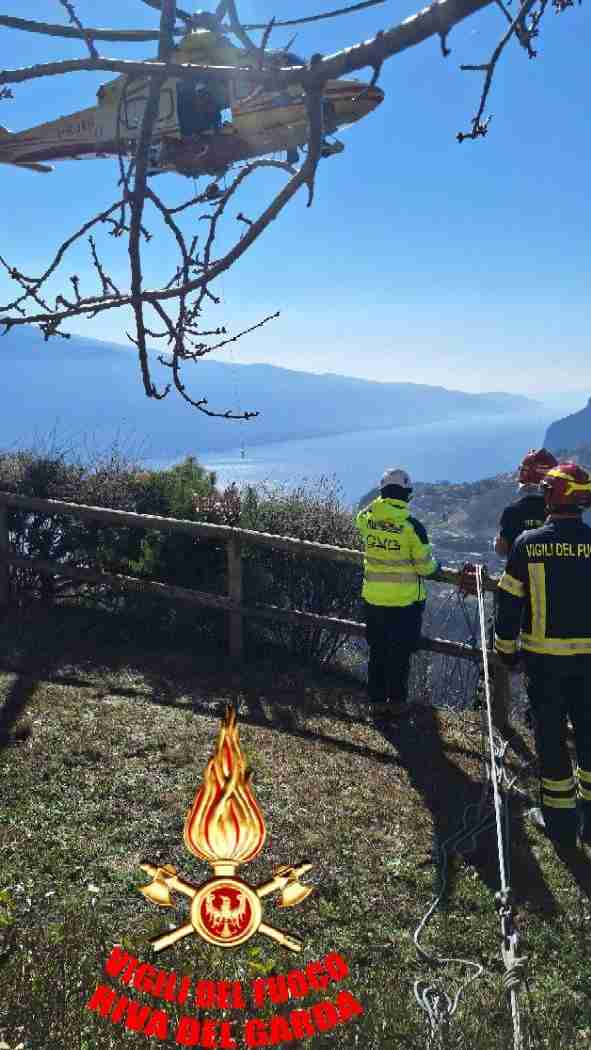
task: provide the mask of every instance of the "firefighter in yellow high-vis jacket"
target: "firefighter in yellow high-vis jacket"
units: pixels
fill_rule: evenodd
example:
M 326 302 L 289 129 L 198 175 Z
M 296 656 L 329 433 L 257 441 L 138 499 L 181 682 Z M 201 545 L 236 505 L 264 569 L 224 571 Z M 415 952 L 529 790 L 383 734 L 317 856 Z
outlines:
M 549 470 L 541 483 L 549 516 L 542 527 L 523 532 L 515 541 L 499 584 L 495 644 L 498 655 L 511 667 L 522 657 L 525 665 L 526 687 L 533 715 L 540 769 L 541 804 L 546 830 L 558 846 L 576 848 L 578 828 L 576 804 L 577 782 L 583 816 L 582 839 L 591 845 L 591 602 L 591 528 L 582 521 L 582 509 L 591 505 L 591 475 L 576 463 L 564 462 Z M 567 714 L 571 720 L 575 736 L 578 767 L 575 777 L 566 744 Z
M 418 645 L 426 596 L 424 577 L 433 575 L 439 567 L 434 557 L 424 525 L 410 515 L 408 504 L 412 491 L 411 479 L 405 470 L 397 468 L 387 470 L 380 481 L 380 496 L 358 514 L 356 521 L 364 543 L 364 580 L 362 593 L 366 612 L 366 633 L 369 650 L 368 677 L 368 697 L 378 714 L 395 717 L 407 712 L 407 686 L 411 655 Z

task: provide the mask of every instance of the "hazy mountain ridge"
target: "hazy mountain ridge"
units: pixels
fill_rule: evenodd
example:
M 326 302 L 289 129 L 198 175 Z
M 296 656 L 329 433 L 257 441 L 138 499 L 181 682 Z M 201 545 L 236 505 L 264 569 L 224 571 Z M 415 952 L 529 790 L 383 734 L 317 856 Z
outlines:
M 552 423 L 548 428 L 545 439 L 545 446 L 555 452 L 570 449 L 583 448 L 591 446 L 591 397 L 586 406 L 579 411 Z
M 13 329 L 0 340 L 0 351 L 3 355 L 3 411 L 0 420 L 0 447 L 22 445 L 55 429 L 91 437 L 97 429 L 104 435 L 128 426 L 133 440 L 142 442 L 144 456 L 171 457 L 232 448 L 246 439 L 250 445 L 436 421 L 535 410 L 537 403 L 520 395 L 497 393 L 471 394 L 439 387 L 408 383 L 382 383 L 331 374 L 317 375 L 264 364 L 238 365 L 206 358 L 184 369 L 183 378 L 192 397 L 208 397 L 208 407 L 217 411 L 259 411 L 260 415 L 248 423 L 208 418 L 183 402 L 173 390 L 163 402 L 145 398 L 135 351 L 125 346 L 74 336 L 67 340 L 55 339 L 46 344 L 36 328 Z M 152 356 L 154 381 L 160 390 L 170 378 L 170 371 L 158 363 L 156 350 Z

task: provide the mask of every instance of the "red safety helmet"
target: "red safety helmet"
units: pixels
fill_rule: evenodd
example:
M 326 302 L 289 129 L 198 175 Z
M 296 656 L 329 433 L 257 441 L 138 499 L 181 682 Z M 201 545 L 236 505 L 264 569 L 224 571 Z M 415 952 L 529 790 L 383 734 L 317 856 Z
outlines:
M 574 462 L 564 462 L 549 470 L 540 484 L 548 507 L 591 507 L 591 474 L 586 470 Z
M 544 448 L 536 450 L 532 448 L 520 463 L 518 479 L 521 484 L 538 484 L 551 468 L 557 466 L 557 460 L 551 452 Z

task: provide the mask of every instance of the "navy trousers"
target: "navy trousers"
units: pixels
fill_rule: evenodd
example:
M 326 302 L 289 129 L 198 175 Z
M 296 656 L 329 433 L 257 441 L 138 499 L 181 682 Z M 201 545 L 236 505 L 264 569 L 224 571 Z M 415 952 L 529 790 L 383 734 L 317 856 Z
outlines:
M 591 656 L 549 656 L 525 653 L 526 666 L 525 684 L 532 711 L 540 771 L 541 804 L 548 832 L 552 838 L 566 845 L 575 845 L 578 823 L 576 807 L 577 787 L 583 815 L 583 838 L 591 843 Z M 570 716 L 574 732 L 578 769 L 573 769 L 566 741 L 567 731 L 566 720 Z
M 408 680 L 411 655 L 417 649 L 421 634 L 421 629 L 425 602 L 417 602 L 405 607 L 390 607 L 373 605 L 365 601 L 366 625 L 366 636 L 369 649 L 368 676 L 368 697 L 371 702 L 383 702 L 389 700 L 394 703 L 407 701 Z

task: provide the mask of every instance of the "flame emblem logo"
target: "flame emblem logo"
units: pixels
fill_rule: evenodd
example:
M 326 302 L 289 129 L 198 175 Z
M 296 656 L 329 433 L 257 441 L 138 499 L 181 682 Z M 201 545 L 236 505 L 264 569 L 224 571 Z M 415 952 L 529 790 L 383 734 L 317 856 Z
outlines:
M 187 850 L 213 867 L 213 877 L 196 886 L 179 876 L 175 868 L 169 865 L 159 867 L 143 862 L 142 869 L 152 876 L 152 883 L 139 889 L 146 899 L 162 907 L 172 907 L 171 889 L 191 899 L 190 921 L 151 941 L 154 951 L 160 951 L 188 935 L 196 933 L 208 942 L 226 948 L 237 947 L 258 932 L 267 936 L 293 951 L 302 950 L 302 943 L 263 921 L 262 899 L 275 892 L 281 892 L 280 907 L 292 907 L 303 901 L 312 891 L 312 887 L 303 885 L 299 880 L 313 866 L 306 862 L 294 868 L 284 864 L 274 872 L 273 878 L 257 887 L 252 886 L 236 875 L 238 867 L 251 861 L 263 850 L 266 834 L 264 819 L 250 785 L 250 774 L 240 747 L 236 714 L 232 706 L 228 706 L 220 730 L 216 751 L 207 764 L 202 783 L 185 820 L 183 839 Z
M 208 762 L 201 787 L 185 822 L 184 841 L 186 848 L 197 857 L 212 864 L 216 873 L 234 873 L 238 866 L 254 859 L 263 848 L 266 836 L 264 819 L 249 784 L 250 776 L 240 747 L 235 710 L 229 706 L 220 731 L 216 753 Z

